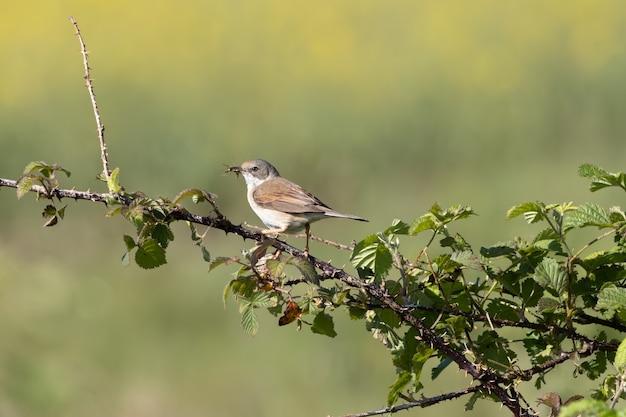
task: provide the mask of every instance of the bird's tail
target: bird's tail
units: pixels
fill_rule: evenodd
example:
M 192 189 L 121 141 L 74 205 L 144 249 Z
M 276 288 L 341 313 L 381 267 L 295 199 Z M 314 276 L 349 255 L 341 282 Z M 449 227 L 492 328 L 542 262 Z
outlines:
M 332 211 L 325 213 L 329 216 L 333 217 L 346 218 L 364 222 L 368 222 L 370 221 L 366 219 L 355 215 L 341 213 L 333 211 Z

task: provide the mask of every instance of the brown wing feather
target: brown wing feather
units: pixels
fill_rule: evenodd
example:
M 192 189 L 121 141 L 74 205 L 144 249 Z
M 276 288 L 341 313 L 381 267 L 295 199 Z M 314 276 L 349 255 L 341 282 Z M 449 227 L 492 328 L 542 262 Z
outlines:
M 326 212 L 332 210 L 317 198 L 303 188 L 292 182 L 281 177 L 277 177 L 264 182 L 258 186 L 253 195 L 256 202 L 261 207 L 289 213 Z

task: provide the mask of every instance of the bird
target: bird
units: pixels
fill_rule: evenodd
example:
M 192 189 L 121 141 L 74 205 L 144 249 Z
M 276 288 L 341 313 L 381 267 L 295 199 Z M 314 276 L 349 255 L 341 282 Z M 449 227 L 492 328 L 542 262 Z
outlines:
M 285 178 L 281 177 L 277 169 L 267 161 L 262 159 L 255 159 L 244 162 L 239 166 L 229 166 L 225 172 L 233 172 L 244 177 L 247 187 L 247 199 L 250 206 L 255 213 L 268 228 L 260 233 L 265 235 L 286 233 L 291 234 L 300 232 L 304 230 L 306 234 L 306 244 L 304 253 L 308 258 L 309 250 L 310 224 L 316 221 L 329 218 L 345 218 L 365 222 L 369 221 L 364 218 L 350 214 L 341 213 L 333 210 L 319 199 L 299 185 Z

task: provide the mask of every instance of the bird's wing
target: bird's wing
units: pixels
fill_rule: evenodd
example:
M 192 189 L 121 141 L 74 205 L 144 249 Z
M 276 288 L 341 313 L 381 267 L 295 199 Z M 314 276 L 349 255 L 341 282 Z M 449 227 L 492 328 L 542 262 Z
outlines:
M 289 213 L 297 213 L 318 212 L 323 213 L 332 210 L 310 193 L 298 185 L 281 177 L 277 177 L 260 184 L 253 193 L 253 197 L 256 203 L 261 207 Z

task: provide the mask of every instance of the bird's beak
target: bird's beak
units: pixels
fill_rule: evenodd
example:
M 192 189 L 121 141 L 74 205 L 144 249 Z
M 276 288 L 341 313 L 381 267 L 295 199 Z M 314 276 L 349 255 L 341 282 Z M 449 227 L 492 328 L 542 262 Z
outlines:
M 237 166 L 228 166 L 225 172 L 226 173 L 234 172 L 236 175 L 237 178 L 241 172 L 241 167 Z

